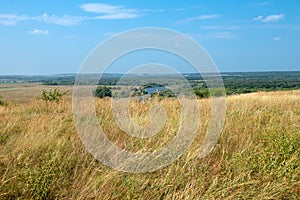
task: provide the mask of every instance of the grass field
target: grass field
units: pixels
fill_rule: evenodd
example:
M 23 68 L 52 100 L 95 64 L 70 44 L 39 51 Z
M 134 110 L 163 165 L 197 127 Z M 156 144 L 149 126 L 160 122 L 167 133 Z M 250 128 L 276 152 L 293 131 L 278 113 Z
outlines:
M 6 100 L 12 103 L 16 103 L 16 104 L 29 102 L 39 97 L 40 97 L 41 93 L 43 89 L 47 90 L 53 88 L 53 86 L 47 86 L 35 83 L 33 84 L 27 83 L 29 84 L 19 83 L 12 83 L 10 84 L 0 84 L 0 95 L 2 95 L 4 100 Z M 72 86 L 59 86 L 58 88 L 61 90 L 67 91 L 71 92 L 72 88 Z
M 73 122 L 72 105 L 70 94 L 58 103 L 46 102 L 36 98 L 40 93 L 43 86 L 31 85 L 26 89 L 14 86 L 10 89 L 2 87 L 0 91 L 5 100 L 12 103 L 0 107 L 0 199 L 13 199 L 17 198 L 34 199 L 300 199 L 300 91 L 294 91 L 258 93 L 227 97 L 227 111 L 226 120 L 222 134 L 212 153 L 206 157 L 199 160 L 198 155 L 208 124 L 210 113 L 210 101 L 206 99 L 198 99 L 201 112 L 201 125 L 193 143 L 187 152 L 179 159 L 172 164 L 155 172 L 140 174 L 135 174 L 119 172 L 103 165 L 92 157 L 87 151 L 80 140 Z M 136 139 L 124 134 L 114 123 L 109 99 L 97 99 L 96 106 L 99 123 L 108 137 L 118 146 L 132 151 L 145 150 L 153 150 L 166 144 L 176 133 L 178 126 L 178 102 L 173 99 L 165 99 L 158 102 L 165 107 L 169 116 L 165 126 L 161 133 L 149 140 Z M 150 121 L 147 115 L 151 102 L 145 103 L 132 103 L 131 111 L 134 118 L 139 124 L 146 124 Z M 64 91 L 72 88 L 59 88 Z

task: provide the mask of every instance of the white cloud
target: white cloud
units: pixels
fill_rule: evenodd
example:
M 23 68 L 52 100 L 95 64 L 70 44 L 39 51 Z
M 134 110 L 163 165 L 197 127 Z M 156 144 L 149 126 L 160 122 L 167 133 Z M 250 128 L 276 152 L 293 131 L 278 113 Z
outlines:
M 87 17 L 67 15 L 60 16 L 54 15 L 49 15 L 45 12 L 43 15 L 37 16 L 19 15 L 13 14 L 0 14 L 0 25 L 4 25 L 7 26 L 11 25 L 15 25 L 22 21 L 35 21 L 44 22 L 48 24 L 54 24 L 58 25 L 67 26 L 77 25 L 81 22 L 85 20 L 104 19 L 108 20 L 109 19 L 129 19 L 136 18 L 140 16 L 139 12 L 162 12 L 162 9 L 145 9 L 141 10 L 131 9 L 126 8 L 123 6 L 115 6 L 106 4 L 94 3 L 87 3 L 80 6 L 84 11 L 94 13 L 98 15 L 91 17 Z
M 47 30 L 35 29 L 31 31 L 29 31 L 29 34 L 38 35 L 48 35 L 48 31 Z
M 265 17 L 261 16 L 257 16 L 259 17 L 256 17 L 252 20 L 256 21 L 259 21 L 263 19 Z
M 131 19 L 136 18 L 141 16 L 141 13 L 152 12 L 163 12 L 163 9 L 130 9 L 123 6 L 115 6 L 106 4 L 96 3 L 88 3 L 80 5 L 80 8 L 87 12 L 94 13 L 95 16 L 88 17 L 84 16 L 62 15 L 64 16 L 51 15 L 44 13 L 43 15 L 35 16 L 22 15 L 8 14 L 0 14 L 0 25 L 4 25 L 6 26 L 11 25 L 15 25 L 22 21 L 33 21 L 44 22 L 48 24 L 54 24 L 58 25 L 67 26 L 77 25 L 81 22 L 87 20 L 99 20 L 99 19 L 103 20 L 124 19 Z
M 140 17 L 144 13 L 150 12 L 152 13 L 159 12 L 163 12 L 163 9 L 133 9 L 127 8 L 123 6 L 117 6 L 99 3 L 88 3 L 80 5 L 81 9 L 87 12 L 96 14 L 93 16 L 80 16 L 66 15 L 60 16 L 54 15 L 50 15 L 47 13 L 42 14 L 44 15 L 34 16 L 23 15 L 9 14 L 0 14 L 0 25 L 4 25 L 7 26 L 11 25 L 15 25 L 22 21 L 33 21 L 44 22 L 48 24 L 54 24 L 58 25 L 67 26 L 77 25 L 81 22 L 87 20 L 103 20 L 126 19 L 131 19 Z
M 120 6 L 113 6 L 105 4 L 89 3 L 86 4 L 83 4 L 79 6 L 85 11 L 88 12 L 90 12 L 104 14 L 112 14 L 117 12 L 123 8 Z
M 265 22 L 275 22 L 280 20 L 284 18 L 284 15 L 283 14 L 280 14 L 276 15 L 270 15 L 266 17 L 261 21 Z
M 269 15 L 265 17 L 264 16 L 260 16 L 256 17 L 253 19 L 254 21 L 269 22 L 276 22 L 281 20 L 285 17 L 284 16 L 283 14 L 278 14 L 274 15 Z
M 46 13 L 45 13 L 41 16 L 35 17 L 35 20 L 39 21 L 43 21 L 49 24 L 53 24 L 67 26 L 75 25 L 80 24 L 78 23 L 82 21 L 86 18 L 83 17 L 77 16 L 64 15 L 60 17 L 55 15 L 49 15 Z
M 185 21 L 189 21 L 200 20 L 212 19 L 221 17 L 221 15 L 217 14 L 212 14 L 208 15 L 202 15 L 186 19 Z
M 45 22 L 49 24 L 64 25 L 64 26 L 73 25 L 77 25 L 77 24 L 85 19 L 84 17 L 74 16 L 66 15 L 60 16 L 52 15 L 48 15 L 46 12 L 44 15 L 31 17 L 27 15 L 4 14 L 0 14 L 0 24 L 3 25 L 7 26 L 11 25 L 15 25 L 19 22 L 24 21 L 41 21 Z
M 120 13 L 116 14 L 112 14 L 104 15 L 93 17 L 93 19 L 111 19 L 109 20 L 118 19 L 128 19 L 137 18 L 139 15 L 132 13 Z
M 99 16 L 94 17 L 94 19 L 130 19 L 139 17 L 139 15 L 136 9 L 130 9 L 126 8 L 123 6 L 115 6 L 106 4 L 98 3 L 86 3 L 88 4 L 83 4 L 80 6 L 84 11 L 98 14 L 102 14 Z
M 171 11 L 179 12 L 180 11 L 184 11 L 192 9 L 198 9 L 201 7 L 197 6 L 191 6 L 187 7 L 175 8 L 171 9 Z
M 278 41 L 282 39 L 281 38 L 279 35 L 278 37 L 274 37 L 273 39 L 274 41 Z
M 237 26 L 202 26 L 201 29 L 208 30 L 215 30 L 219 29 L 228 30 L 235 30 L 240 28 Z
M 20 21 L 25 21 L 30 19 L 31 18 L 26 15 L 22 15 L 6 14 L 0 14 L 0 24 L 3 25 L 7 26 L 11 25 L 15 25 Z
M 189 18 L 182 20 L 177 21 L 176 23 L 180 23 L 178 24 L 192 21 L 201 20 L 206 20 L 218 18 L 222 16 L 223 15 L 215 14 L 206 14 L 204 15 L 200 15 L 195 17 Z

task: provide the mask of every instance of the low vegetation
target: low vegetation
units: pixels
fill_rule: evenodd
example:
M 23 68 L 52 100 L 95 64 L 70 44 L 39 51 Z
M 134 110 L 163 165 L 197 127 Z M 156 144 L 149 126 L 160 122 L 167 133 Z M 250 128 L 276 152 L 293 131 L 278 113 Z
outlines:
M 172 92 L 173 91 L 169 89 L 165 89 L 157 92 L 152 93 L 151 96 L 152 97 L 156 96 L 161 97 L 176 97 L 176 95 Z
M 3 99 L 2 101 L 2 97 L 0 95 L 0 106 L 4 106 L 5 103 Z
M 7 102 L 2 99 L 2 96 L 0 96 L 0 106 L 7 106 Z
M 56 103 L 50 104 L 40 99 L 34 100 L 28 103 L 0 107 L 0 199 L 300 199 L 300 91 L 256 93 L 227 97 L 227 114 L 223 132 L 211 155 L 199 160 L 198 152 L 207 129 L 211 109 L 209 99 L 199 99 L 201 122 L 196 138 L 187 152 L 179 159 L 172 164 L 155 172 L 140 174 L 125 173 L 116 171 L 100 163 L 91 156 L 81 142 L 73 122 L 72 105 L 71 100 L 64 98 Z M 109 98 L 97 98 L 96 107 L 99 124 L 112 142 L 120 147 L 133 151 L 143 149 L 151 151 L 163 146 L 174 137 L 179 127 L 178 122 L 180 118 L 180 105 L 175 98 L 165 98 L 157 102 L 165 107 L 168 117 L 165 126 L 159 134 L 150 139 L 143 140 L 128 136 L 117 127 L 111 109 L 111 103 Z M 134 120 L 141 125 L 145 125 L 150 122 L 148 112 L 154 100 L 150 99 L 144 102 L 131 101 L 130 111 Z
M 41 99 L 45 101 L 48 101 L 53 102 L 51 101 L 59 102 L 66 93 L 67 95 L 67 92 L 63 92 L 56 88 L 54 90 L 50 89 L 49 91 L 43 90 L 41 95 Z
M 98 86 L 95 90 L 95 97 L 102 98 L 106 97 L 110 97 L 112 96 L 112 92 L 110 88 L 105 86 Z

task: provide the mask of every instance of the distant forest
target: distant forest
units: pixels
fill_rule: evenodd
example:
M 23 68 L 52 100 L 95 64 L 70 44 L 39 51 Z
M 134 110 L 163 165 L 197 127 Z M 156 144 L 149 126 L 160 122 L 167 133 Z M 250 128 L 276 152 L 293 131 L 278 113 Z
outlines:
M 237 72 L 221 73 L 224 83 L 226 90 L 226 94 L 229 95 L 247 93 L 255 92 L 260 91 L 268 91 L 289 90 L 300 89 L 300 72 L 296 71 L 292 72 Z M 60 75 L 42 76 L 12 76 L 14 75 L 4 76 L 5 75 L 0 76 L 0 83 L 40 83 L 46 85 L 73 85 L 75 81 L 76 75 L 74 74 L 58 74 Z M 199 97 L 208 97 L 209 95 L 208 89 L 203 79 L 200 74 L 183 74 L 184 77 L 189 81 L 195 92 Z M 119 80 L 122 76 L 122 74 L 103 74 L 97 85 L 115 86 Z M 89 76 L 93 76 L 94 79 L 96 75 L 87 75 L 85 84 L 89 84 Z M 142 77 L 135 75 L 130 75 L 134 78 L 138 78 L 142 79 Z

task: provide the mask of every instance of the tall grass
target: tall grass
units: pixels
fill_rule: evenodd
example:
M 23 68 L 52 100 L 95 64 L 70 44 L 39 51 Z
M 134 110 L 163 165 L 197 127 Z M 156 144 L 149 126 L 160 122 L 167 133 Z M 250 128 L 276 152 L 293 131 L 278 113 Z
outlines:
M 60 102 L 46 103 L 41 100 L 35 100 L 27 104 L 17 105 L 11 104 L 0 109 L 0 199 L 13 199 L 17 198 L 36 199 L 184 199 L 300 199 L 300 91 L 288 92 L 260 93 L 228 97 L 226 122 L 221 136 L 212 154 L 202 159 L 198 158 L 198 152 L 207 129 L 210 113 L 210 101 L 206 99 L 199 100 L 201 123 L 198 133 L 190 149 L 178 160 L 169 166 L 151 173 L 139 174 L 134 174 L 119 172 L 103 165 L 94 159 L 85 149 L 78 136 L 73 121 L 71 103 L 70 99 L 66 99 Z M 121 131 L 115 124 L 110 107 L 110 99 L 98 99 L 96 104 L 99 123 L 109 139 L 119 146 L 131 151 L 145 150 L 150 151 L 165 145 L 177 133 L 180 110 L 178 102 L 173 99 L 167 99 L 157 102 L 166 107 L 168 116 L 166 124 L 162 132 L 150 139 L 144 140 L 130 137 Z M 148 113 L 151 103 L 133 103 L 130 111 L 135 121 L 143 126 L 149 123 Z

